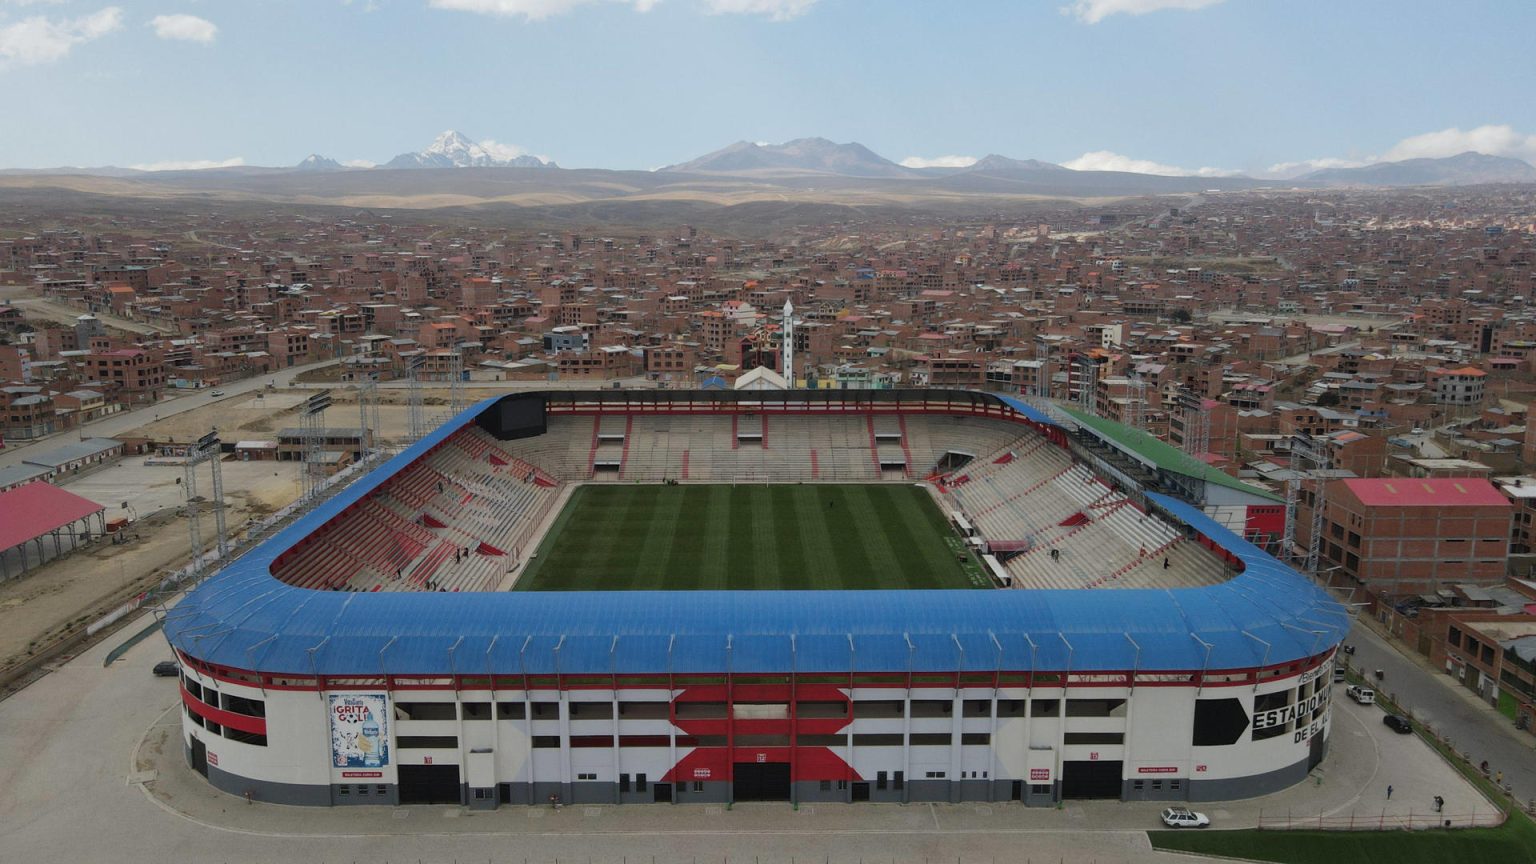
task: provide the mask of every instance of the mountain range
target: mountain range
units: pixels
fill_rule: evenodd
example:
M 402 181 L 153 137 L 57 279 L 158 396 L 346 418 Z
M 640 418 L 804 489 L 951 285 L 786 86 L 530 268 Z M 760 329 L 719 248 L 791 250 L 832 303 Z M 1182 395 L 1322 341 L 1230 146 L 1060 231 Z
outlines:
M 1187 193 L 1211 190 L 1237 190 L 1262 186 L 1274 188 L 1351 186 L 1372 187 L 1441 186 L 1536 182 L 1536 167 L 1518 159 L 1468 152 L 1442 158 L 1422 158 L 1318 170 L 1288 179 L 1147 174 L 1118 171 L 1077 170 L 1048 162 L 990 154 L 968 165 L 953 167 L 913 167 L 892 161 L 857 142 L 839 143 L 817 136 L 775 144 L 740 141 L 690 160 L 648 172 L 679 180 L 686 177 L 751 179 L 798 188 L 833 178 L 901 183 L 959 194 L 1015 194 L 1078 197 Z M 402 153 L 369 171 L 529 168 L 559 169 L 555 163 L 489 140 L 477 142 L 456 130 L 447 130 L 421 151 Z M 202 176 L 229 174 L 252 176 L 286 172 L 353 174 L 365 170 L 313 153 L 296 165 L 286 168 L 235 166 L 182 171 L 151 171 L 115 167 L 0 170 L 0 175 L 41 175 L 128 178 L 195 173 Z M 622 176 L 636 172 L 615 171 L 609 173 Z
M 234 208 L 286 204 L 353 208 L 450 211 L 507 226 L 634 227 L 683 223 L 754 233 L 767 228 L 870 218 L 909 218 L 915 214 L 970 217 L 979 214 L 1019 214 L 1113 199 L 1265 189 L 1376 188 L 1536 182 L 1536 168 L 1518 160 L 1475 153 L 1322 170 L 1291 179 L 1179 176 L 1073 169 L 1051 163 L 992 154 L 962 167 L 916 167 L 896 163 L 861 145 L 808 137 L 776 145 L 740 142 L 685 162 L 655 170 L 566 169 L 490 141 L 478 142 L 450 130 L 420 151 L 399 155 L 381 167 L 356 167 L 316 153 L 289 167 L 236 166 L 179 170 L 112 168 L 0 170 L 0 211 L 17 212 L 16 208 L 105 212 L 182 200 Z
M 735 175 L 758 173 L 825 173 L 849 177 L 886 178 L 906 178 L 922 176 L 919 172 L 906 168 L 879 155 L 857 142 L 839 144 L 823 138 L 803 138 L 776 145 L 741 141 L 686 162 L 661 168 L 662 172 Z
M 1304 174 L 1297 179 L 1303 182 L 1331 185 L 1354 185 L 1387 187 L 1410 186 L 1452 186 L 1497 183 L 1536 183 L 1536 168 L 1522 160 L 1467 151 L 1453 156 L 1440 158 L 1420 158 L 1389 162 L 1381 162 L 1357 167 L 1325 169 Z
M 486 167 L 540 168 L 554 166 L 535 156 L 515 153 L 492 142 L 476 143 L 454 129 L 442 133 L 426 148 L 417 152 L 399 154 L 381 167 L 388 169 L 412 169 Z

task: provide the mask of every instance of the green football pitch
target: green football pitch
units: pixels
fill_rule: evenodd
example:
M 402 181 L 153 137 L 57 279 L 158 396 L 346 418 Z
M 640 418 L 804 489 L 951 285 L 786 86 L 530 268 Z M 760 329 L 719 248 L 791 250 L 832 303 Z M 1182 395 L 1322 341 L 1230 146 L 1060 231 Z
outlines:
M 923 488 L 903 484 L 801 485 L 585 485 L 576 489 L 513 590 L 598 591 L 633 590 L 907 589 L 990 587 L 988 579 Z

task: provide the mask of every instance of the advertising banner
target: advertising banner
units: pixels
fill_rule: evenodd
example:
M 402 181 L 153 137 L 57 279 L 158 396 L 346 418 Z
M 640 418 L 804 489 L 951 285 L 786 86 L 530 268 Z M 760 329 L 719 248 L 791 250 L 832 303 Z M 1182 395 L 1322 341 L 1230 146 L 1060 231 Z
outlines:
M 377 768 L 389 765 L 388 699 L 386 694 L 333 694 L 329 695 L 332 765 L 338 768 Z

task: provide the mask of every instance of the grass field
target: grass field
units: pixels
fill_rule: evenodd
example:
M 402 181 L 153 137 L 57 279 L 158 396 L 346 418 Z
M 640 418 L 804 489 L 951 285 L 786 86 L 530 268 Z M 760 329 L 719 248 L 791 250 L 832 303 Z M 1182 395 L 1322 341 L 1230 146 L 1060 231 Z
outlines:
M 923 488 L 903 484 L 815 485 L 590 485 L 578 487 L 516 584 L 515 590 L 912 589 L 989 587 L 989 582 Z
M 1500 828 L 1443 831 L 1341 832 L 1265 831 L 1149 832 L 1154 848 L 1286 864 L 1484 864 L 1527 864 L 1536 859 L 1536 834 L 1528 821 L 1516 814 Z

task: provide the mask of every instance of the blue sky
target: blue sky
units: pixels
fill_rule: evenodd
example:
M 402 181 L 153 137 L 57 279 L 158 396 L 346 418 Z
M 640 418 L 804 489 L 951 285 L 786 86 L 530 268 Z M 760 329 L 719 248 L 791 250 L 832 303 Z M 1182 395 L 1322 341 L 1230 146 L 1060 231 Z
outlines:
M 424 146 L 448 128 L 571 167 L 648 168 L 681 161 L 740 139 L 777 142 L 812 135 L 865 144 L 888 158 L 978 157 L 992 152 L 1083 167 L 1264 172 L 1281 163 L 1445 155 L 1468 149 L 1536 159 L 1536 53 L 1529 48 L 1536 3 L 1525 0 L 666 0 L 0 0 L 0 167 L 225 162 L 285 166 L 314 151 L 341 160 L 380 161 Z

